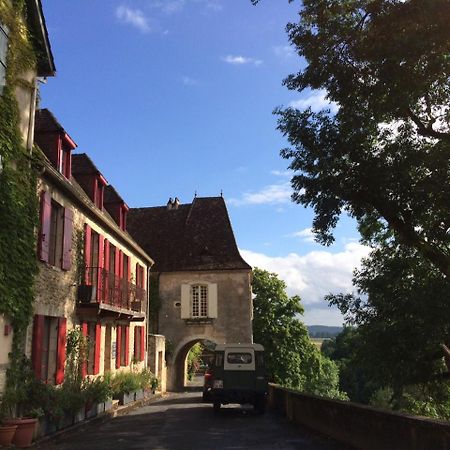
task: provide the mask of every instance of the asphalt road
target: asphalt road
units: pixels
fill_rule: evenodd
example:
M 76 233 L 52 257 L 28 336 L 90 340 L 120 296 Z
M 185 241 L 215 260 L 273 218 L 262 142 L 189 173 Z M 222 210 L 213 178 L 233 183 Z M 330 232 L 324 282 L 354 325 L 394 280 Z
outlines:
M 269 412 L 264 415 L 255 414 L 251 407 L 232 405 L 223 406 L 218 414 L 213 413 L 212 405 L 201 402 L 201 392 L 190 393 L 170 394 L 164 398 L 131 412 L 127 415 L 114 418 L 103 423 L 90 423 L 40 445 L 38 449 L 59 450 L 99 450 L 103 449 L 114 450 L 128 449 L 197 450 L 231 449 L 286 450 L 296 449 L 309 450 L 342 450 L 346 447 L 293 426 L 284 419 L 274 416 Z

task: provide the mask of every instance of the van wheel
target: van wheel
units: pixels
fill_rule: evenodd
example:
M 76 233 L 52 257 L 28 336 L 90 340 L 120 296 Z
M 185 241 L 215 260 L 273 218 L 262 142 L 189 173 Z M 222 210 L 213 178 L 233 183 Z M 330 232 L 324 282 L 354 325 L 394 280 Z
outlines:
M 213 409 L 215 413 L 218 413 L 221 407 L 221 403 L 217 401 L 214 401 L 213 405 Z

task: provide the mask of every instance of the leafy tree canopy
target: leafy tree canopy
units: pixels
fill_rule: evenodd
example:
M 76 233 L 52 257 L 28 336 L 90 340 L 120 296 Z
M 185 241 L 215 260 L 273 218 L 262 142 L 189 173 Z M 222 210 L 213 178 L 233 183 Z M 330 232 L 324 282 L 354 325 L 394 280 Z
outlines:
M 355 274 L 354 283 L 358 287 L 359 295 L 344 295 L 328 296 L 328 301 L 338 306 L 348 322 L 358 326 L 359 344 L 354 358 L 368 370 L 372 379 L 382 386 L 391 386 L 398 394 L 408 385 L 442 379 L 443 371 L 441 342 L 450 342 L 450 310 L 448 306 L 448 294 L 450 290 L 450 281 L 415 249 L 391 243 L 390 245 L 383 245 L 373 251 L 370 257 L 364 261 L 362 269 Z
M 298 296 L 288 297 L 285 283 L 272 273 L 257 268 L 253 271 L 254 315 L 253 326 L 254 340 L 265 347 L 266 361 L 271 380 L 283 385 L 323 396 L 344 398 L 344 395 L 338 391 L 338 371 L 336 365 L 327 358 L 321 355 L 309 338 L 306 326 L 298 320 L 297 316 L 304 313 Z
M 289 40 L 308 65 L 298 73 L 288 76 L 284 82 L 290 90 L 322 89 L 339 108 L 335 116 L 328 111 L 314 112 L 310 109 L 299 111 L 293 108 L 277 109 L 279 128 L 292 146 L 282 151 L 282 156 L 291 161 L 293 198 L 297 203 L 315 208 L 313 229 L 319 242 L 329 245 L 333 240 L 332 232 L 343 210 L 358 220 L 360 232 L 367 242 L 378 242 L 395 236 L 404 244 L 415 249 L 447 276 L 450 271 L 450 171 L 449 167 L 450 155 L 450 0 L 304 0 L 298 23 L 287 24 Z

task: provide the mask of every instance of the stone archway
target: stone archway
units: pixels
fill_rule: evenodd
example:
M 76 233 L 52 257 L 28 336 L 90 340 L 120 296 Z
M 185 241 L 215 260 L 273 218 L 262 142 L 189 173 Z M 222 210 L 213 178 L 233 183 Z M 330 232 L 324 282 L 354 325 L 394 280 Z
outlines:
M 192 336 L 185 339 L 180 343 L 174 351 L 170 361 L 168 361 L 168 389 L 178 391 L 184 389 L 186 384 L 186 358 L 189 351 L 196 343 L 204 341 L 212 341 L 210 336 L 202 335 L 204 336 Z

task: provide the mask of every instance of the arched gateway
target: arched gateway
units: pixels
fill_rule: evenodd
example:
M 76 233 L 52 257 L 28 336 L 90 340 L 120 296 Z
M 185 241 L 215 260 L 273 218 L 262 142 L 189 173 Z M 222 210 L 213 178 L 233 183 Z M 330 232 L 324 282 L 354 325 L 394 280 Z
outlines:
M 131 209 L 128 216 L 128 229 L 134 238 L 156 262 L 151 276 L 159 294 L 157 317 L 150 317 L 150 323 L 155 322 L 154 332 L 165 335 L 168 345 L 168 373 L 167 386 L 170 391 L 182 388 L 184 381 L 184 364 L 187 353 L 194 343 L 203 340 L 209 340 L 217 343 L 240 342 L 252 342 L 251 267 L 242 259 L 237 247 L 223 197 L 204 198 L 195 198 L 191 204 L 179 204 L 178 200 L 169 200 L 167 206 Z

